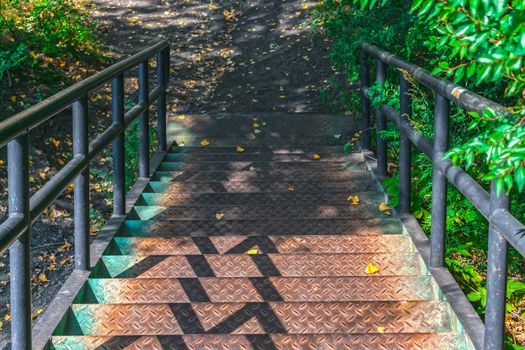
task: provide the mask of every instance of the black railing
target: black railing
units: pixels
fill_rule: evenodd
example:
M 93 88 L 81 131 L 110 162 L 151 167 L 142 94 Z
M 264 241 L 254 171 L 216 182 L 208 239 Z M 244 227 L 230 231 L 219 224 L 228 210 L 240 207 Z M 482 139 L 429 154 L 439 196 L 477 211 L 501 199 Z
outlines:
M 10 248 L 11 344 L 13 350 L 26 350 L 32 348 L 31 331 L 31 249 L 30 226 L 46 208 L 50 206 L 65 188 L 74 180 L 74 250 L 75 270 L 90 270 L 89 197 L 89 164 L 103 149 L 112 144 L 113 170 L 113 216 L 124 216 L 126 208 L 125 169 L 125 152 L 124 147 L 126 127 L 135 119 L 140 118 L 139 177 L 149 177 L 149 106 L 157 101 L 158 150 L 165 151 L 167 147 L 166 93 L 169 76 L 169 43 L 162 41 L 139 53 L 112 66 L 91 77 L 68 88 L 38 104 L 0 123 L 0 147 L 8 146 L 8 196 L 9 216 L 0 226 L 0 253 Z M 72 107 L 73 141 L 73 157 L 61 170 L 30 198 L 29 174 L 28 135 L 31 130 L 70 106 Z M 112 87 L 112 124 L 89 143 L 88 138 L 88 93 L 111 81 Z M 124 73 L 138 66 L 138 102 L 126 112 L 124 106 Z M 149 84 L 149 60 L 156 57 L 156 87 L 150 91 Z
M 360 50 L 360 78 L 362 114 L 363 120 L 361 145 L 364 150 L 371 149 L 370 121 L 369 70 L 368 59 L 372 56 L 376 61 L 376 79 L 381 84 L 385 83 L 387 66 L 391 66 L 400 70 L 400 110 L 399 114 L 392 106 L 384 105 L 376 109 L 377 159 L 377 173 L 380 178 L 387 175 L 386 143 L 380 136 L 379 131 L 386 129 L 386 118 L 395 124 L 400 131 L 399 174 L 399 215 L 406 215 L 410 214 L 411 176 L 411 143 L 431 159 L 433 165 L 430 252 L 430 268 L 444 268 L 444 255 L 445 249 L 447 186 L 449 182 L 463 194 L 489 221 L 489 237 L 484 340 L 472 339 L 477 346 L 486 350 L 504 349 L 505 313 L 507 270 L 507 243 L 511 244 L 519 253 L 525 256 L 525 226 L 509 213 L 509 197 L 505 194 L 498 195 L 492 181 L 490 194 L 462 169 L 453 165 L 450 160 L 442 159 L 448 148 L 450 101 L 467 110 L 481 113 L 487 109 L 504 112 L 504 107 L 459 86 L 433 76 L 426 71 L 370 44 L 362 44 Z M 434 127 L 434 140 L 432 141 L 418 133 L 410 123 L 411 111 L 410 84 L 403 74 L 411 75 L 414 80 L 433 90 L 435 94 Z

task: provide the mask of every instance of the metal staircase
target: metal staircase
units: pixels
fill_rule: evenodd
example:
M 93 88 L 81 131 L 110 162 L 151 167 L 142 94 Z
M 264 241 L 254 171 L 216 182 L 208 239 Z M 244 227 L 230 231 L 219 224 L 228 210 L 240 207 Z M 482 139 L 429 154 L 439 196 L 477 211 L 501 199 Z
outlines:
M 254 129 L 252 116 L 233 115 L 189 116 L 177 122 L 176 137 L 187 145 L 171 147 L 115 236 L 76 297 L 48 344 L 49 349 L 383 349 L 470 349 L 472 344 L 393 210 L 380 210 L 379 205 L 387 201 L 362 152 L 344 153 L 337 134 L 352 132 L 351 117 L 259 114 L 256 123 L 265 126 Z M 349 203 L 348 196 L 359 196 L 359 204 Z M 210 144 L 202 147 L 202 139 Z

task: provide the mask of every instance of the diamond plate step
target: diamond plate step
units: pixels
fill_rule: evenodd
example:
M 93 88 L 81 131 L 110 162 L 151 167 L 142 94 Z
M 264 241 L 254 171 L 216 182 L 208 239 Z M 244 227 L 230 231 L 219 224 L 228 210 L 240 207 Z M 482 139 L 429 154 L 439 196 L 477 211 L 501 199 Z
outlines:
M 264 334 L 271 333 L 290 334 L 379 333 L 378 326 L 386 333 L 450 332 L 454 327 L 448 303 L 437 301 L 413 302 L 325 302 L 321 303 L 309 302 L 219 303 L 139 304 L 73 304 L 67 316 L 68 321 L 61 334 L 110 336 L 129 335 L 157 335 L 208 334 Z
M 238 350 L 313 350 L 434 350 L 438 349 L 457 350 L 468 349 L 464 336 L 453 333 L 386 334 L 385 334 L 373 333 L 375 334 L 358 334 L 288 335 L 279 334 L 265 335 L 193 335 L 171 336 L 145 336 L 141 337 L 131 336 L 103 337 L 77 336 L 53 336 L 49 350 L 69 350 L 73 349 L 90 350 L 100 349 L 115 350 L 145 350 Z
M 361 205 L 330 205 L 308 206 L 277 206 L 273 207 L 265 206 L 252 206 L 248 207 L 234 206 L 177 206 L 173 207 L 157 206 L 134 206 L 128 216 L 129 220 L 197 220 L 216 219 L 216 214 L 220 213 L 224 214 L 224 220 L 259 219 L 281 219 L 285 218 L 306 219 L 326 219 L 349 218 L 369 219 L 376 218 L 389 218 L 392 216 L 380 211 L 374 206 L 359 204 Z
M 368 235 L 399 234 L 402 230 L 400 222 L 395 219 L 372 219 L 368 220 L 330 219 L 281 219 L 225 220 L 226 216 L 223 220 L 213 219 L 205 220 L 126 220 L 116 236 L 163 237 L 190 236 L 209 236 L 232 235 L 246 236 L 255 235 Z
M 163 194 L 149 193 L 142 193 L 135 205 L 148 206 L 206 205 L 260 206 L 299 206 L 307 203 L 310 205 L 349 205 L 348 196 L 354 193 L 297 193 L 293 192 L 285 193 L 257 193 L 167 193 Z M 360 204 L 369 205 L 378 205 L 382 202 L 386 201 L 386 194 L 374 191 L 372 192 L 359 192 Z
M 260 192 L 273 193 L 283 192 L 310 193 L 323 193 L 336 192 L 353 193 L 357 191 L 379 191 L 379 187 L 377 181 L 370 179 L 366 179 L 347 182 L 325 182 L 321 181 L 315 182 L 302 182 L 298 181 L 280 182 L 252 182 L 230 181 L 198 182 L 180 182 L 150 181 L 145 189 L 145 193 L 226 193 L 256 193 Z
M 134 220 L 198 220 L 215 219 L 217 213 L 224 214 L 224 219 L 230 220 L 249 219 L 280 219 L 284 218 L 307 219 L 327 219 L 350 218 L 372 219 L 373 218 L 388 218 L 392 216 L 387 213 L 382 212 L 375 206 L 361 204 L 359 205 L 330 205 L 308 206 L 289 206 L 261 207 L 253 206 L 249 207 L 231 206 L 201 206 L 199 207 L 187 206 L 165 207 L 161 206 L 134 206 L 127 218 Z
M 273 146 L 269 145 L 259 146 L 247 145 L 242 147 L 246 150 L 241 155 L 261 154 L 264 155 L 304 155 L 313 156 L 313 154 L 317 154 L 321 155 L 326 154 L 334 154 L 339 156 L 343 156 L 347 155 L 343 146 L 313 146 L 303 145 L 301 146 L 293 145 Z M 213 154 L 217 155 L 222 154 L 230 154 L 237 153 L 236 150 L 237 145 L 233 145 L 219 147 L 211 145 L 206 147 L 198 146 L 174 146 L 170 147 L 168 154 L 185 154 L 198 155 Z M 359 152 L 351 152 L 354 153 L 359 154 Z
M 313 235 L 295 236 L 227 236 L 205 237 L 175 237 L 171 238 L 131 237 L 115 237 L 106 250 L 105 255 L 186 255 L 209 254 L 241 254 L 255 248 L 259 254 L 264 254 L 276 253 L 285 254 L 311 253 L 315 254 L 346 253 L 375 253 L 396 252 L 400 253 L 415 252 L 412 244 L 407 235 L 390 235 L 364 236 L 317 236 Z
M 294 162 L 317 163 L 342 162 L 348 163 L 351 162 L 364 162 L 364 156 L 360 153 L 340 154 L 342 153 L 326 153 L 306 152 L 301 154 L 271 153 L 246 153 L 246 151 L 242 153 L 237 153 L 235 148 L 231 148 L 230 153 L 167 153 L 163 161 L 174 162 L 218 162 L 222 161 L 239 162 Z M 321 158 L 314 159 L 316 153 Z
M 305 172 L 297 171 L 277 171 L 211 171 L 207 172 L 173 171 L 157 171 L 151 179 L 154 181 L 198 181 L 202 182 L 219 181 L 242 181 L 259 182 L 263 181 L 270 182 L 287 182 L 291 181 L 300 182 L 327 182 L 344 181 L 346 182 L 355 181 L 359 178 L 364 179 L 370 179 L 371 175 L 369 171 L 359 170 Z
M 335 171 L 355 169 L 358 170 L 366 170 L 366 162 L 353 162 L 349 163 L 343 162 L 325 162 L 321 163 L 305 162 L 252 162 L 248 161 L 224 162 L 192 162 L 188 163 L 184 162 L 170 162 L 164 161 L 158 166 L 158 171 L 249 171 L 252 167 L 260 171 L 284 170 L 293 171 L 312 172 L 321 171 Z
M 283 113 L 261 114 L 256 115 L 250 114 L 242 114 L 220 113 L 222 114 L 186 115 L 185 120 L 178 120 L 171 124 L 171 128 L 176 139 L 187 144 L 206 138 L 214 145 L 235 145 L 243 141 L 247 144 L 279 145 L 300 144 L 311 145 L 315 144 L 326 145 L 330 143 L 338 143 L 349 138 L 356 131 L 355 119 L 349 116 L 323 115 L 314 115 L 310 114 L 292 115 Z M 260 133 L 256 134 L 253 127 L 254 117 L 258 120 Z
M 379 270 L 377 276 L 398 276 L 426 274 L 426 268 L 420 256 L 414 253 L 398 254 L 383 254 L 268 254 L 210 255 L 142 256 L 120 255 L 105 255 L 95 266 L 92 273 L 92 277 L 110 278 L 180 278 L 203 277 L 265 277 L 274 276 L 291 277 L 368 276 L 365 269 L 369 263 L 373 263 Z
M 173 279 L 90 279 L 81 292 L 75 303 L 122 304 L 185 303 L 193 302 L 242 303 L 272 301 L 299 302 L 363 301 L 414 301 L 435 300 L 440 296 L 430 276 L 379 277 L 339 277 L 317 278 L 288 278 L 280 277 L 258 278 L 195 278 Z
M 313 147 L 317 146 L 322 147 L 327 146 L 343 148 L 345 141 L 351 139 L 354 133 L 346 133 L 341 138 L 337 138 L 333 135 L 321 136 L 315 134 L 311 135 L 296 135 L 292 137 L 288 135 L 280 135 L 263 132 L 259 134 L 254 134 L 251 128 L 251 132 L 235 137 L 230 137 L 210 136 L 212 137 L 197 136 L 185 133 L 174 133 L 174 137 L 181 141 L 182 147 L 202 147 L 201 141 L 205 139 L 209 141 L 211 145 L 219 147 L 230 148 L 240 145 L 244 148 L 249 146 L 256 147 L 264 147 L 270 143 L 287 148 L 289 144 L 294 144 L 302 148 Z M 334 133 L 340 134 L 342 130 L 336 131 L 334 129 Z

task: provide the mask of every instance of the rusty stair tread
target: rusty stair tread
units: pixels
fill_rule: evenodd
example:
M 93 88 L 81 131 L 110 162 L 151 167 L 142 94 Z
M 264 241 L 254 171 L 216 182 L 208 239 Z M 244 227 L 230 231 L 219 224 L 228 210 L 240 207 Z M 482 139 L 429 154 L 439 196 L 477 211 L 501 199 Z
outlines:
M 290 145 L 281 145 L 277 146 L 265 145 L 242 145 L 234 144 L 226 146 L 215 146 L 212 144 L 206 147 L 202 147 L 201 145 L 193 146 L 173 146 L 168 149 L 168 154 L 221 154 L 229 154 L 236 153 L 236 146 L 241 146 L 246 150 L 241 154 L 263 154 L 286 155 L 302 155 L 306 154 L 310 155 L 317 154 L 331 154 L 344 155 L 348 154 L 344 151 L 344 147 L 340 145 L 334 146 L 328 146 Z M 350 153 L 359 153 L 357 150 Z
M 278 219 L 366 219 L 383 218 L 387 219 L 392 217 L 392 214 L 387 213 L 380 211 L 376 205 L 368 205 L 364 204 L 354 205 L 309 205 L 309 203 L 304 203 L 300 206 L 292 205 L 260 206 L 209 205 L 205 206 L 177 205 L 179 206 L 147 206 L 137 205 L 133 207 L 128 216 L 129 220 L 172 220 L 203 220 L 216 219 L 216 213 L 224 214 L 223 220 Z
M 354 193 L 297 193 L 293 192 L 283 193 L 275 193 L 247 192 L 245 193 L 168 193 L 164 194 L 148 193 L 143 193 L 136 202 L 136 205 L 170 206 L 183 205 L 209 205 L 262 206 L 303 205 L 307 203 L 311 205 L 335 204 L 344 205 L 349 205 L 348 196 Z M 365 204 L 379 204 L 386 201 L 386 194 L 375 191 L 359 192 L 360 203 Z
M 450 307 L 448 303 L 439 301 L 367 302 L 273 302 L 251 303 L 209 303 L 205 302 L 165 304 L 75 304 L 71 305 L 65 330 L 70 335 L 98 335 L 102 336 L 133 335 L 229 334 L 258 334 L 279 333 L 284 334 L 379 333 L 378 326 L 386 333 L 451 332 L 454 326 L 450 314 Z
M 139 237 L 115 237 L 106 250 L 105 255 L 187 255 L 210 254 L 241 254 L 254 249 L 261 254 L 304 254 L 357 253 L 414 252 L 414 247 L 406 235 L 392 234 L 393 235 L 355 236 L 342 235 L 336 236 L 331 235 L 319 236 L 314 235 L 292 236 L 223 236 L 201 237 L 171 237 L 167 238 Z
M 171 162 L 163 161 L 158 168 L 159 171 L 249 171 L 251 167 L 260 171 L 283 170 L 308 172 L 325 171 L 332 171 L 351 170 L 355 169 L 360 170 L 366 170 L 366 162 L 317 162 L 265 162 L 250 161 L 220 162 Z
M 215 218 L 206 220 L 126 220 L 116 236 L 163 237 L 190 236 L 251 235 L 342 235 L 373 235 L 398 234 L 403 231 L 399 220 L 391 218 L 375 219 L 294 219 L 290 218 L 280 219 L 220 220 Z
M 419 254 L 413 253 L 334 253 L 330 254 L 229 254 L 222 255 L 212 254 L 159 256 L 119 255 L 104 255 L 93 269 L 91 277 L 114 278 L 163 278 L 208 277 L 268 277 L 272 276 L 293 277 L 368 276 L 366 269 L 368 264 L 372 263 L 379 269 L 377 276 L 398 276 L 426 274 L 426 268 Z
M 433 350 L 437 349 L 460 350 L 467 348 L 464 337 L 455 333 L 425 333 L 403 334 L 374 334 L 344 334 L 288 335 L 279 334 L 263 335 L 191 335 L 169 336 L 144 336 L 140 337 L 130 336 L 103 337 L 83 336 L 56 336 L 52 337 L 53 350 L 77 349 L 90 350 L 100 349 L 117 350 L 145 350 L 238 350 L 329 350 Z
M 282 182 L 287 181 L 308 182 L 313 181 L 317 182 L 352 181 L 361 178 L 365 178 L 369 179 L 372 177 L 371 173 L 365 170 L 355 170 L 324 171 L 318 171 L 314 172 L 310 171 L 274 170 L 269 171 L 265 170 L 257 171 L 244 170 L 240 171 L 156 171 L 151 180 L 172 181 L 198 181 L 202 182 L 219 181 L 254 181 Z
M 324 153 L 308 152 L 299 154 L 273 153 L 237 153 L 233 148 L 231 153 L 167 153 L 162 161 L 169 162 L 196 162 L 200 163 L 211 162 L 273 162 L 312 163 L 322 164 L 327 163 L 337 163 L 364 162 L 364 155 L 360 153 Z M 315 157 L 317 154 L 319 158 Z
M 298 181 L 274 182 L 256 181 L 220 181 L 198 182 L 178 182 L 156 181 L 150 181 L 145 189 L 144 193 L 207 193 L 255 193 L 259 192 L 276 193 L 282 192 L 285 193 L 291 192 L 302 193 L 319 193 L 342 192 L 349 194 L 358 191 L 379 191 L 379 187 L 377 181 L 370 179 L 359 179 L 348 183 L 342 182 L 330 182 L 320 181 L 304 182 Z
M 171 279 L 107 279 L 91 278 L 76 303 L 95 304 L 144 304 L 167 303 L 212 302 L 223 303 L 240 303 L 274 301 L 295 302 L 361 301 L 412 301 L 437 300 L 439 296 L 433 280 L 428 276 L 370 276 L 366 277 L 270 277 L 248 278 L 193 278 Z

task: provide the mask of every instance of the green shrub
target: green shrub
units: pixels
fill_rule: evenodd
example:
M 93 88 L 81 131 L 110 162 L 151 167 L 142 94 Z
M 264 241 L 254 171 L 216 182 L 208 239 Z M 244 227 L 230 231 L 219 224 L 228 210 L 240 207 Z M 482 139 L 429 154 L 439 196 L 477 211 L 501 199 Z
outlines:
M 64 0 L 9 0 L 0 2 L 0 79 L 8 72 L 24 66 L 28 68 L 35 67 L 47 62 L 51 62 L 54 57 L 62 59 L 69 58 L 88 57 L 96 54 L 100 49 L 98 44 L 95 26 L 89 16 L 87 9 L 83 7 L 84 1 Z
M 359 72 L 358 47 L 364 41 L 394 53 L 433 72 L 510 107 L 507 115 L 496 115 L 490 110 L 480 116 L 470 114 L 454 105 L 451 110 L 450 144 L 454 147 L 448 156 L 458 163 L 467 166 L 470 174 L 487 189 L 489 179 L 498 179 L 499 187 L 512 193 L 511 211 L 522 221 L 525 211 L 522 190 L 525 186 L 525 124 L 525 39 L 524 2 L 507 0 L 417 0 L 413 1 L 391 0 L 320 0 L 316 12 L 315 26 L 328 35 L 333 43 L 331 57 L 339 72 L 344 73 L 350 82 L 356 82 Z M 487 236 L 488 224 L 482 215 L 455 189 L 449 188 L 447 207 L 447 265 L 479 313 L 483 316 L 485 299 Z M 432 164 L 427 157 L 414 149 L 412 174 L 413 184 L 412 212 L 428 235 L 430 229 L 431 216 Z M 523 278 L 523 258 L 514 250 L 510 248 L 507 304 L 509 331 L 512 323 L 520 323 L 525 317 L 525 285 L 520 282 Z M 433 138 L 433 93 L 415 82 L 410 93 L 413 101 L 411 122 L 418 131 L 429 138 Z M 399 111 L 399 70 L 389 69 L 385 87 L 373 83 L 374 68 L 372 64 L 371 86 L 372 104 L 381 105 L 387 103 Z M 397 197 L 397 170 L 399 133 L 394 126 L 389 124 L 389 129 L 380 133 L 381 137 L 387 140 L 389 157 L 392 163 L 389 169 L 391 178 L 384 183 L 392 197 Z M 359 94 L 353 93 L 351 104 L 343 103 L 342 108 L 360 110 Z M 524 349 L 516 344 L 515 334 L 509 334 L 509 348 Z M 525 338 L 522 333 L 519 343 L 524 344 Z

